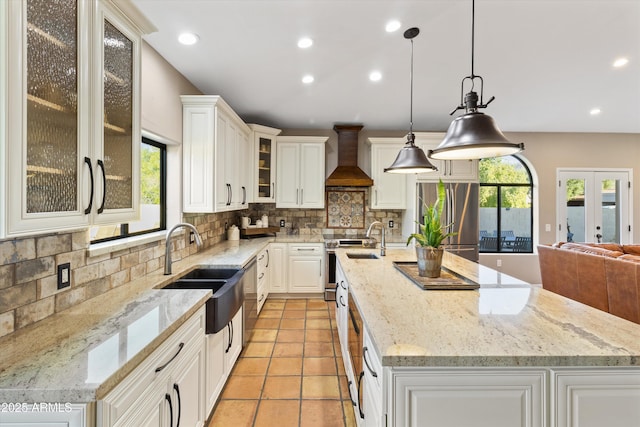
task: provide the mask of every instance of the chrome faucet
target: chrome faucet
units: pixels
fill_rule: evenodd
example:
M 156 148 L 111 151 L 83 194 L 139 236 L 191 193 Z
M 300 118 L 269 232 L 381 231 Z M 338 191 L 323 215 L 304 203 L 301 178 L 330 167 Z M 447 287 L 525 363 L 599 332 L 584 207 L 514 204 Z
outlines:
M 197 230 L 192 224 L 186 223 L 177 223 L 173 228 L 167 232 L 165 244 L 166 245 L 165 252 L 165 258 L 164 275 L 168 275 L 172 274 L 171 263 L 172 265 L 171 252 L 171 246 L 170 241 L 172 233 L 177 229 L 182 227 L 190 229 L 194 234 L 196 243 L 198 249 L 202 247 L 203 243 L 200 235 Z
M 371 233 L 371 231 L 374 227 L 379 225 L 381 230 L 381 238 L 380 255 L 382 256 L 386 256 L 385 228 L 383 223 L 379 221 L 373 221 L 375 222 L 371 223 L 366 233 L 366 237 L 369 238 Z

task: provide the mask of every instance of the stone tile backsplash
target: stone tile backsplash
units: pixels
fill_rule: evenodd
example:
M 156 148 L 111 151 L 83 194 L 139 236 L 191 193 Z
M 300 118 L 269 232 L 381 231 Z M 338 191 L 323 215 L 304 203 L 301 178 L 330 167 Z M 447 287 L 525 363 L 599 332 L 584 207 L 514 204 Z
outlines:
M 92 257 L 88 256 L 89 238 L 88 230 L 20 238 L 0 242 L 0 337 L 40 321 L 54 314 L 157 270 L 164 267 L 165 239 L 110 253 Z M 226 226 L 233 224 L 240 225 L 240 217 L 249 215 L 254 221 L 265 213 L 269 216 L 270 226 L 278 226 L 281 220 L 285 221 L 283 232 L 288 234 L 315 235 L 334 231 L 326 228 L 327 220 L 327 209 L 276 209 L 274 204 L 251 204 L 248 210 L 214 214 L 184 214 L 183 220 L 195 225 L 202 236 L 205 248 L 226 240 Z M 396 226 L 390 234 L 401 234 L 402 211 L 370 211 L 365 201 L 365 227 L 375 220 L 383 221 L 394 220 Z M 187 244 L 188 233 L 181 238 L 177 237 L 172 240 L 172 255 L 174 262 L 187 257 L 197 249 Z M 61 290 L 57 290 L 57 264 L 71 263 L 71 286 Z M 362 233 L 367 229 L 340 229 L 335 232 Z

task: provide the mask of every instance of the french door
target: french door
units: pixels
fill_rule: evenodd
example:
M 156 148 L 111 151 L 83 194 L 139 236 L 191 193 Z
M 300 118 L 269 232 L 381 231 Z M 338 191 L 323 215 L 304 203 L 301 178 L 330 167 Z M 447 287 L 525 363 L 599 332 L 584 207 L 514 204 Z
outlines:
M 632 239 L 631 226 L 632 217 L 631 212 L 632 208 L 630 183 L 632 171 L 627 169 L 605 170 L 567 169 L 559 169 L 557 173 L 558 190 L 557 195 L 557 241 L 616 243 L 630 243 Z

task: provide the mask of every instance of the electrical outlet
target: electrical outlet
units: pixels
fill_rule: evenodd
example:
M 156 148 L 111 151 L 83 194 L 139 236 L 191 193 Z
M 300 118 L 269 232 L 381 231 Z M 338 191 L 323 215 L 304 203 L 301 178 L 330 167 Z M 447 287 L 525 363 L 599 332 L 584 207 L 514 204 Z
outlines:
M 66 263 L 58 265 L 57 270 L 57 289 L 59 290 L 70 286 L 70 263 Z
M 502 267 L 502 261 L 501 259 L 497 259 L 496 262 L 496 266 L 498 267 Z
M 551 224 L 545 224 L 545 232 L 550 232 L 551 230 Z
M 394 222 L 393 220 L 389 220 L 388 223 L 388 228 L 392 229 L 393 227 L 394 229 Z
M 192 232 L 190 232 L 189 240 L 190 244 L 193 244 L 195 241 L 195 234 Z
M 281 220 L 280 221 L 280 227 L 285 227 L 285 220 L 283 219 Z

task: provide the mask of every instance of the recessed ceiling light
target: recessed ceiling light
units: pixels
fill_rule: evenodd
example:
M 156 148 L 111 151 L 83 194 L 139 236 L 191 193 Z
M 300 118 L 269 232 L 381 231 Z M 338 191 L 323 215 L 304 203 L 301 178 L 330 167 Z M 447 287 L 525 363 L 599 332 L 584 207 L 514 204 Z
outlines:
M 382 76 L 382 74 L 378 71 L 372 71 L 369 75 L 369 79 L 372 81 L 376 82 L 381 80 Z
M 613 63 L 613 67 L 618 68 L 622 67 L 628 64 L 629 60 L 625 57 L 620 57 L 622 58 L 617 58 Z
M 314 77 L 311 75 L 305 75 L 304 77 L 303 75 L 302 81 L 303 83 L 308 84 L 312 83 L 314 81 Z
M 186 45 L 192 45 L 198 42 L 199 40 L 199 36 L 193 33 L 183 33 L 178 36 L 178 40 L 181 44 Z
M 592 108 L 590 111 L 590 115 L 595 116 L 595 115 L 599 115 L 601 113 L 601 109 L 599 108 Z
M 396 20 L 391 20 L 393 21 L 390 21 L 386 24 L 385 29 L 388 32 L 394 32 L 398 30 L 401 26 L 401 24 L 400 22 Z
M 305 49 L 310 47 L 313 45 L 313 41 L 312 39 L 307 37 L 302 37 L 304 38 L 299 39 L 297 44 L 299 48 Z

